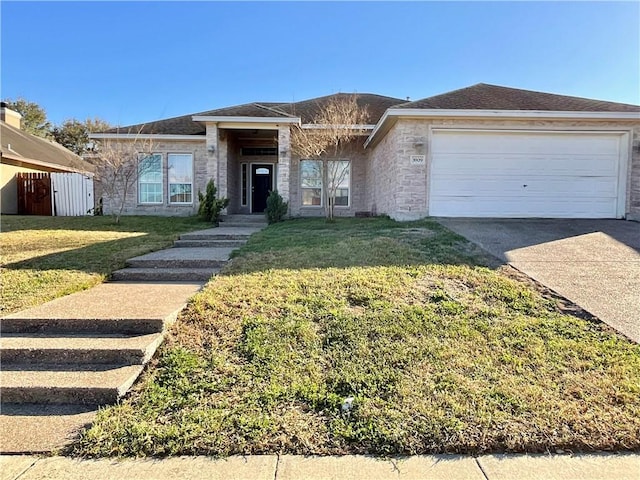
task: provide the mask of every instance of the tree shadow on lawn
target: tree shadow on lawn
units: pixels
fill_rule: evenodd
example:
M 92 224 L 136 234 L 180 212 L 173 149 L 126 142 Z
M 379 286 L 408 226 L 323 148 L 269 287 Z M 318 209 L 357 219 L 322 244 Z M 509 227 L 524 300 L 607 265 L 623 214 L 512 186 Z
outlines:
M 124 267 L 127 259 L 150 252 L 170 247 L 175 239 L 182 233 L 212 227 L 209 223 L 203 221 L 197 217 L 153 217 L 149 216 L 123 217 L 121 224 L 115 224 L 111 217 L 24 217 L 13 217 L 9 220 L 3 219 L 3 232 L 21 232 L 50 230 L 55 231 L 68 230 L 86 233 L 86 238 L 75 238 L 71 236 L 64 239 L 64 244 L 56 244 L 56 236 L 42 241 L 47 244 L 43 249 L 37 239 L 29 242 L 29 247 L 35 249 L 34 256 L 27 259 L 3 264 L 2 267 L 11 270 L 27 269 L 40 271 L 51 270 L 70 270 L 88 273 L 108 275 L 114 270 Z M 96 235 L 119 231 L 124 237 L 111 240 L 99 240 Z M 69 249 L 37 256 L 37 249 L 47 250 L 62 249 L 67 244 L 71 244 Z M 10 245 L 8 239 L 5 243 L 6 252 L 17 247 L 16 242 Z M 87 245 L 73 248 L 73 244 L 87 243 Z M 20 247 L 24 253 L 26 248 Z
M 126 259 L 171 246 L 172 240 L 160 239 L 150 239 L 148 234 L 96 243 L 86 246 L 34 257 L 16 262 L 4 264 L 2 268 L 9 270 L 33 270 L 37 271 L 60 270 L 77 271 L 92 274 L 99 274 L 108 275 L 113 271 L 124 267 Z
M 122 216 L 119 223 L 115 223 L 115 217 L 110 215 L 99 216 L 66 217 L 3 215 L 1 229 L 3 233 L 27 230 L 60 230 L 83 231 L 126 232 L 140 232 L 144 233 L 159 232 L 182 232 L 187 230 L 204 229 L 212 227 L 197 216 L 179 217 L 163 217 L 149 215 L 127 216 Z

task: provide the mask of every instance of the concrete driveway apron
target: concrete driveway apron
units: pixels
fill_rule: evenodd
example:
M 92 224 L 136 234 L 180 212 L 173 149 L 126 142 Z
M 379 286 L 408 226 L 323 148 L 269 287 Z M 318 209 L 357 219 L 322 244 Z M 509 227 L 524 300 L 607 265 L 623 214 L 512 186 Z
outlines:
M 440 222 L 448 228 L 465 237 L 493 255 L 511 264 L 516 268 L 580 306 L 634 341 L 640 343 L 640 223 L 619 220 L 529 219 L 483 219 L 441 218 Z

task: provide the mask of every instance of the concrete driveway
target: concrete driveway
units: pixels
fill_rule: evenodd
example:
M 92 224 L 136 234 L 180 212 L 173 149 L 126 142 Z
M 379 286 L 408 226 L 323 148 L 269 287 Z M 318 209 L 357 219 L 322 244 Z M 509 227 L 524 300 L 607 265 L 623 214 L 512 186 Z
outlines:
M 640 223 L 617 220 L 495 219 L 443 218 L 438 220 L 445 226 L 475 243 L 493 255 L 511 264 L 516 268 L 575 303 L 611 326 L 629 338 L 640 343 Z

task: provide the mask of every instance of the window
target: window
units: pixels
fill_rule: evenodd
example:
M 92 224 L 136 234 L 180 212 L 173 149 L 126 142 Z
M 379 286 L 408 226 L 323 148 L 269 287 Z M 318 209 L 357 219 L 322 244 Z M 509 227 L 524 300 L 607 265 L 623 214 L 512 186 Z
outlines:
M 330 193 L 334 192 L 335 206 L 349 206 L 350 165 L 350 161 L 339 160 L 341 161 L 328 161 L 328 167 L 329 173 L 328 178 Z
M 169 199 L 170 203 L 187 204 L 191 204 L 193 200 L 192 190 L 193 184 L 193 158 L 191 154 L 168 154 L 168 179 Z
M 241 193 L 242 191 L 241 203 L 242 207 L 247 205 L 247 187 L 248 183 L 247 170 L 247 165 L 248 164 L 244 163 L 241 166 Z
M 320 206 L 322 203 L 322 162 L 315 160 L 303 160 L 300 162 L 301 176 L 301 181 L 302 203 L 303 206 Z
M 152 154 L 140 157 L 138 165 L 138 181 L 139 203 L 163 203 L 162 168 L 162 154 Z
M 241 156 L 266 156 L 277 155 L 277 147 L 243 147 L 241 150 Z
M 304 160 L 300 161 L 301 177 L 302 204 L 304 206 L 321 206 L 323 194 L 323 182 L 322 161 L 318 160 Z M 327 178 L 329 189 L 329 193 L 335 193 L 335 206 L 349 206 L 350 188 L 350 162 L 346 160 L 331 160 L 327 162 L 328 167 Z

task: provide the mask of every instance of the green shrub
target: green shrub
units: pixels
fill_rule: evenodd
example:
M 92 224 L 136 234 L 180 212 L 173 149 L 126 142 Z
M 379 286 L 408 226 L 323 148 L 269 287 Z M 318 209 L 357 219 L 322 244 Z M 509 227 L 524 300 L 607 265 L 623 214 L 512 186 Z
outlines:
M 276 223 L 282 221 L 286 215 L 288 211 L 288 202 L 284 202 L 282 196 L 276 191 L 278 190 L 274 190 L 269 193 L 267 200 L 267 206 L 265 212 L 267 218 L 268 224 Z
M 207 185 L 206 189 L 206 193 L 204 196 L 199 190 L 198 195 L 200 206 L 199 204 L 198 214 L 205 220 L 211 222 L 217 226 L 219 224 L 221 211 L 228 206 L 229 202 L 228 198 L 221 199 L 216 197 L 217 193 L 217 188 L 216 188 L 213 180 L 210 180 Z

